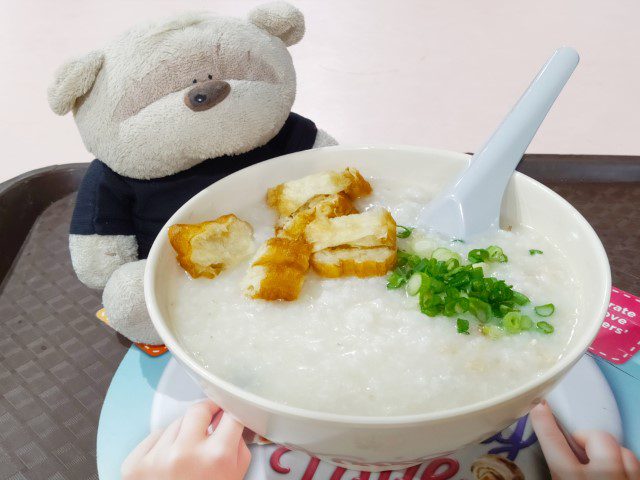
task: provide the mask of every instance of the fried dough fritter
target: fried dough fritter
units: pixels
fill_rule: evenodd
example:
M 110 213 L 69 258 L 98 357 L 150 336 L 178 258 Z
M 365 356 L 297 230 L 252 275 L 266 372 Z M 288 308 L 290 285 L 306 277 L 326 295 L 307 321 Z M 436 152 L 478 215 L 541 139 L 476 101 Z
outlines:
M 276 210 L 280 216 L 285 218 L 291 215 L 312 198 L 318 195 L 329 195 L 343 192 L 352 200 L 371 193 L 371 186 L 356 169 L 350 167 L 341 172 L 328 171 L 315 174 L 281 184 L 269 189 L 267 193 L 267 204 Z
M 343 193 L 323 195 L 317 195 L 313 197 L 287 218 L 281 218 L 276 226 L 276 236 L 301 240 L 305 240 L 305 230 L 307 225 L 319 217 L 333 218 L 339 216 L 357 213 L 357 210 L 347 195 Z
M 305 232 L 307 240 L 311 243 L 313 252 L 311 262 L 314 269 L 321 276 L 333 278 L 345 276 L 367 277 L 385 275 L 396 263 L 396 224 L 390 213 L 386 209 L 378 208 L 358 214 L 353 214 L 330 219 L 324 218 L 318 218 L 309 224 Z
M 382 246 L 396 248 L 396 224 L 390 213 L 382 208 L 375 208 L 365 212 L 332 218 L 319 217 L 309 224 L 305 231 L 306 240 L 312 244 L 314 252 L 329 248 L 341 246 L 356 247 L 378 247 Z
M 228 214 L 211 221 L 194 224 L 177 224 L 169 227 L 168 235 L 171 244 L 177 254 L 177 259 L 181 266 L 194 278 L 203 277 L 213 279 L 225 268 L 231 267 L 250 255 L 254 251 L 253 230 L 250 224 L 237 218 L 234 214 Z
M 314 270 L 321 276 L 329 278 L 335 278 L 347 276 L 356 276 L 362 278 L 385 275 L 391 269 L 395 266 L 397 254 L 396 249 L 387 247 L 371 247 L 367 248 L 351 247 L 337 247 L 326 249 L 313 253 L 311 257 L 311 264 Z
M 368 195 L 372 193 L 372 188 L 368 181 L 363 177 L 357 169 L 348 166 L 342 173 L 348 180 L 348 186 L 345 191 L 345 192 L 349 198 L 354 199 Z
M 267 193 L 267 202 L 279 215 L 275 229 L 276 236 L 266 241 L 256 254 L 243 283 L 243 291 L 251 298 L 269 300 L 295 300 L 301 291 L 306 273 L 310 265 L 322 276 L 332 278 L 347 276 L 367 277 L 384 275 L 396 263 L 396 224 L 389 212 L 379 207 L 359 214 L 352 200 L 372 193 L 372 187 L 363 177 L 357 169 L 348 167 L 341 172 L 328 171 L 289 181 L 269 189 Z
M 255 256 L 251 266 L 244 279 L 243 286 L 244 293 L 251 298 L 271 301 L 276 300 L 282 300 L 291 301 L 296 299 L 301 291 L 309 264 L 311 249 L 306 242 L 294 239 L 275 237 L 267 240 L 259 249 Z

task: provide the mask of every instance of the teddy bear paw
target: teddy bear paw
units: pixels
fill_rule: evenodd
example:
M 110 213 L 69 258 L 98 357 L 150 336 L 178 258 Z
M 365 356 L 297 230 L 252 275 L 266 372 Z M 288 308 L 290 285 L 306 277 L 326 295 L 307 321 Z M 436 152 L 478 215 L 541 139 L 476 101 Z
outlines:
M 121 265 L 110 277 L 103 291 L 103 303 L 109 323 L 114 329 L 134 342 L 156 345 L 163 343 L 152 323 L 145 304 L 143 282 L 146 259 Z

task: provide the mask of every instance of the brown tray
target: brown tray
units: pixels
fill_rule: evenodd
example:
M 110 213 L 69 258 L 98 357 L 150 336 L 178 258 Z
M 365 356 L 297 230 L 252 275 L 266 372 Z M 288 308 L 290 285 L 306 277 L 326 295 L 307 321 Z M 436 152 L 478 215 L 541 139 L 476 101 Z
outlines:
M 0 479 L 96 479 L 96 433 L 101 406 L 112 376 L 130 343 L 96 320 L 95 313 L 100 307 L 100 293 L 84 287 L 76 278 L 70 264 L 67 237 L 75 191 L 88 164 L 45 167 L 0 184 L 0 345 Z M 636 294 L 640 293 L 640 206 L 640 157 L 528 155 L 520 165 L 519 170 L 545 183 L 572 203 L 587 219 L 599 234 L 609 255 L 614 285 Z
M 88 163 L 46 168 L 25 174 L 0 186 L 0 347 L 0 479 L 97 479 L 96 462 L 96 433 L 101 406 L 112 376 L 127 348 L 110 329 L 96 320 L 95 313 L 101 306 L 100 293 L 87 288 L 77 280 L 71 267 L 68 249 L 68 228 L 76 190 Z

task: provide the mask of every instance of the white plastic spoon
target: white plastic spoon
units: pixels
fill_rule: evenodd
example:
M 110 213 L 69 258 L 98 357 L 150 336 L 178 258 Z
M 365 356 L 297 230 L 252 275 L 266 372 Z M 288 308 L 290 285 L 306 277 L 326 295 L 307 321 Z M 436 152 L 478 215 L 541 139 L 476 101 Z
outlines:
M 579 54 L 573 49 L 566 46 L 557 50 L 545 64 L 514 107 L 482 148 L 472 156 L 470 165 L 457 179 L 422 210 L 418 220 L 418 226 L 454 238 L 463 239 L 499 228 L 499 215 L 503 194 L 510 178 L 525 151 L 554 102 L 579 62 Z

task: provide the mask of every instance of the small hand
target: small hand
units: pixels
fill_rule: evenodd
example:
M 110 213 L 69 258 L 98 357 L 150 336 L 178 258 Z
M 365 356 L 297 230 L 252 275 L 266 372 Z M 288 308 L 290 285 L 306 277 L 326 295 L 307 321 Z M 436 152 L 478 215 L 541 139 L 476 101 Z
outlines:
M 122 480 L 175 480 L 179 479 L 200 480 L 242 480 L 249 466 L 251 454 L 242 436 L 244 427 L 229 415 L 222 413 L 218 407 L 210 401 L 204 401 L 191 406 L 183 417 L 176 420 L 164 430 L 153 432 L 132 451 L 122 465 Z M 208 435 L 208 429 L 215 417 L 219 422 L 212 434 Z
M 582 464 L 576 457 L 557 424 L 554 416 L 548 404 L 544 403 L 537 406 L 531 411 L 530 418 L 554 480 L 640 480 L 640 463 L 633 453 L 619 444 L 614 437 L 604 431 L 586 431 L 572 435 L 577 444 L 584 448 L 589 459 L 588 463 Z

